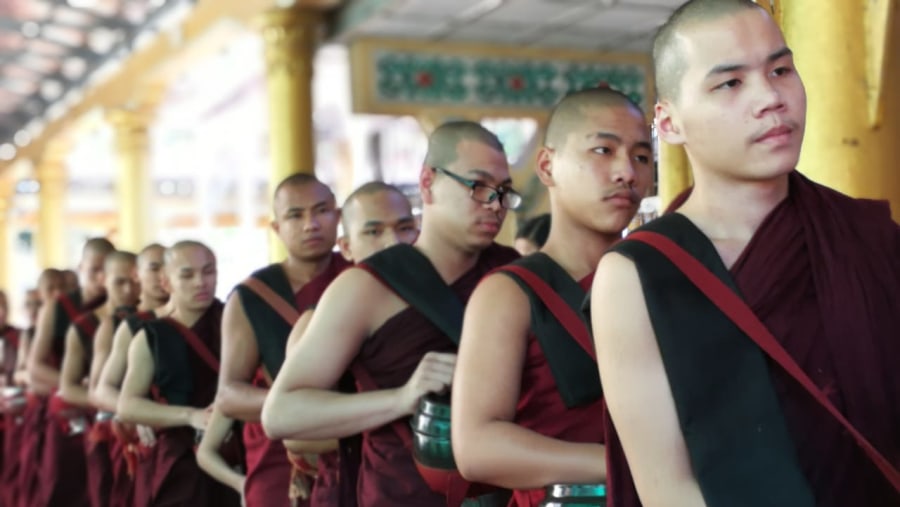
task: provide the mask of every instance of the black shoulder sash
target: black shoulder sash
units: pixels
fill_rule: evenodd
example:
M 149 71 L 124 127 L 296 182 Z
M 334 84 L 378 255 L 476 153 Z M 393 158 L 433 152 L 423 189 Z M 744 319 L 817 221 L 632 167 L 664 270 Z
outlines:
M 649 245 L 625 239 L 611 249 L 634 262 L 643 288 L 645 299 L 671 389 L 682 433 L 685 439 L 693 470 L 708 505 L 736 507 L 766 505 L 811 507 L 815 504 L 811 489 L 799 466 L 795 450 L 770 378 L 769 367 L 762 351 L 661 253 Z M 684 216 L 671 213 L 640 228 L 667 236 L 691 254 L 738 294 L 738 289 L 711 242 Z
M 497 271 L 509 276 L 516 282 L 529 298 L 531 309 L 531 329 L 541 346 L 558 389 L 566 406 L 570 408 L 590 403 L 602 397 L 602 391 L 596 363 L 576 341 L 548 308 L 539 294 L 516 274 L 501 268 Z M 585 296 L 585 292 L 577 282 L 571 278 L 567 272 L 546 254 L 537 253 L 520 259 L 511 264 L 526 269 L 541 278 L 577 315 Z
M 281 315 L 256 292 L 242 283 L 237 285 L 234 290 L 239 294 L 242 306 L 255 335 L 260 358 L 266 370 L 273 379 L 278 374 L 285 358 L 285 351 L 287 340 L 292 328 L 292 323 L 287 322 Z M 283 268 L 280 264 L 272 264 L 253 273 L 251 277 L 263 283 L 293 308 L 296 306 L 293 293 Z
M 179 406 L 190 406 L 193 388 L 192 368 L 188 346 L 180 330 L 174 326 L 166 319 L 157 319 L 144 322 L 143 327 L 147 337 L 147 341 L 154 360 L 153 384 L 158 397 L 166 403 Z
M 464 311 L 464 304 L 445 282 L 427 257 L 411 245 L 398 244 L 373 255 L 359 264 L 375 275 L 401 298 L 418 311 L 443 332 L 457 347 L 460 341 Z

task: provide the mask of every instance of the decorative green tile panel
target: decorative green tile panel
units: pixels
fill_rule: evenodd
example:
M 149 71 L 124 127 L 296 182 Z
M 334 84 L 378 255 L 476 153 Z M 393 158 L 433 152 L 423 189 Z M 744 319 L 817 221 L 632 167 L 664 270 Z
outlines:
M 488 55 L 465 54 L 455 51 L 443 54 L 437 50 L 409 49 L 398 49 L 391 47 L 377 47 L 354 61 L 354 83 L 357 88 L 357 108 L 384 111 L 421 107 L 462 108 L 469 110 L 480 108 L 520 110 L 536 109 L 547 110 L 568 92 L 598 86 L 608 86 L 623 92 L 646 109 L 649 104 L 647 93 L 647 67 L 641 63 L 622 63 L 560 58 L 552 59 L 545 57 L 508 57 Z M 366 105 L 359 104 L 359 97 L 366 97 Z M 360 76 L 369 77 L 360 82 Z

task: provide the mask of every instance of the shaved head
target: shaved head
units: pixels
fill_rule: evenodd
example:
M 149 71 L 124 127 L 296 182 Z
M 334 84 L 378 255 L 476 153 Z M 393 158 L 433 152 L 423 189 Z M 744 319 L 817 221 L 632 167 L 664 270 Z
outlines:
M 325 190 L 331 197 L 334 201 L 333 193 L 330 188 L 319 180 L 315 175 L 303 173 L 297 173 L 291 175 L 284 179 L 277 185 L 273 195 L 273 205 L 275 208 L 276 217 L 278 213 L 277 206 L 280 196 L 283 190 L 288 189 L 302 187 L 309 185 L 314 185 L 319 186 Z
M 580 123 L 586 119 L 586 112 L 592 109 L 608 107 L 627 107 L 632 108 L 643 115 L 641 108 L 626 95 L 613 89 L 604 87 L 588 89 L 567 94 L 554 108 L 549 119 L 544 141 L 544 145 L 550 148 L 559 148 L 563 146 L 568 135 L 577 130 Z
M 398 187 L 379 181 L 372 181 L 364 184 L 357 188 L 347 197 L 342 208 L 341 217 L 345 235 L 349 229 L 349 225 L 352 221 L 352 216 L 354 212 L 355 204 L 360 197 L 372 195 L 381 192 L 390 192 L 394 193 L 408 201 L 408 199 Z
M 211 249 L 205 244 L 201 242 L 193 240 L 182 240 L 174 244 L 166 250 L 164 260 L 167 269 L 171 265 L 174 257 L 179 253 L 185 250 L 192 249 L 201 249 L 208 253 L 211 257 L 215 258 L 215 255 Z
M 105 269 L 110 269 L 110 266 L 116 263 L 125 263 L 136 264 L 137 260 L 137 257 L 134 253 L 125 251 L 113 251 L 106 256 L 105 261 Z
M 455 162 L 458 156 L 457 147 L 463 141 L 474 141 L 492 148 L 500 153 L 504 153 L 503 145 L 495 135 L 479 123 L 470 121 L 455 121 L 442 124 L 429 136 L 428 149 L 425 160 L 426 166 L 445 168 Z
M 85 243 L 82 251 L 83 255 L 90 253 L 98 254 L 104 256 L 116 250 L 115 247 L 108 239 L 100 237 L 88 239 Z
M 767 10 L 750 0 L 691 0 L 677 9 L 665 24 L 660 27 L 654 39 L 652 51 L 657 98 L 661 100 L 677 101 L 682 80 L 685 74 L 687 64 L 683 53 L 684 49 L 680 38 L 688 27 L 700 23 L 714 20 L 726 16 L 753 9 Z

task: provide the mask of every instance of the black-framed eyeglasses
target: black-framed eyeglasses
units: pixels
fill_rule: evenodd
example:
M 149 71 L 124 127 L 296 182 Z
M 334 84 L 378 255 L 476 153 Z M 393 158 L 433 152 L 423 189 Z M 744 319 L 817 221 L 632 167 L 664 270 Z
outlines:
M 485 204 L 490 204 L 498 200 L 501 206 L 506 209 L 513 210 L 517 209 L 522 203 L 522 196 L 513 189 L 500 187 L 500 188 L 490 186 L 480 181 L 465 178 L 448 170 L 438 167 L 432 167 L 433 170 L 448 176 L 470 189 L 470 198 L 477 202 Z

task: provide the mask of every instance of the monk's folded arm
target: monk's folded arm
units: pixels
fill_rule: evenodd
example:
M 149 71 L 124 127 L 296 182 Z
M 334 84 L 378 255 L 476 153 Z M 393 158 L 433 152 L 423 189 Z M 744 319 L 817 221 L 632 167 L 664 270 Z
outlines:
M 70 326 L 65 338 L 66 341 L 61 373 L 59 395 L 68 403 L 81 407 L 90 407 L 88 393 L 82 382 L 84 378 L 84 349 L 74 326 Z
M 600 375 L 606 402 L 620 439 L 642 504 L 646 507 L 705 507 L 705 502 L 693 473 L 678 420 L 671 390 L 650 320 L 636 267 L 630 260 L 616 253 L 610 253 L 603 257 L 596 271 L 591 297 L 591 314 Z
M 531 317 L 529 300 L 522 290 L 507 275 L 495 274 L 482 281 L 471 296 L 466 308 L 461 344 L 454 378 L 452 410 L 452 439 L 455 458 L 460 471 L 466 479 L 514 489 L 535 489 L 554 483 L 595 483 L 605 480 L 605 455 L 603 445 L 566 442 L 539 434 L 514 422 L 529 338 Z
M 97 407 L 110 412 L 116 412 L 120 395 L 120 390 L 126 371 L 129 349 L 133 336 L 127 322 L 122 322 L 114 333 L 111 352 L 103 367 L 96 387 L 91 394 L 91 400 Z
M 52 355 L 53 327 L 56 316 L 55 305 L 48 305 L 40 310 L 32 345 L 27 362 L 30 389 L 37 394 L 46 396 L 52 393 L 59 386 L 59 371 L 49 364 Z
M 117 410 L 118 417 L 125 422 L 140 424 L 158 428 L 190 426 L 192 415 L 198 410 L 192 407 L 174 406 L 158 403 L 146 398 L 151 386 L 155 367 L 153 356 L 149 348 L 144 331 L 140 331 L 132 341 L 128 352 L 128 367 L 122 387 Z
M 236 290 L 227 301 L 223 312 L 222 325 L 222 336 L 221 369 L 216 397 L 216 406 L 225 416 L 248 422 L 259 422 L 262 409 L 268 390 L 251 384 L 260 360 L 256 336 L 243 308 L 239 294 Z

